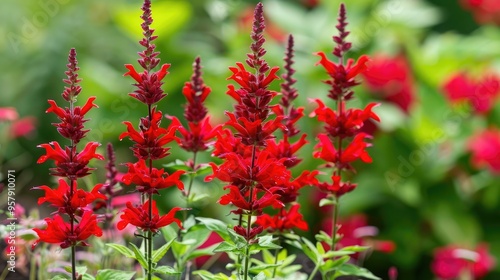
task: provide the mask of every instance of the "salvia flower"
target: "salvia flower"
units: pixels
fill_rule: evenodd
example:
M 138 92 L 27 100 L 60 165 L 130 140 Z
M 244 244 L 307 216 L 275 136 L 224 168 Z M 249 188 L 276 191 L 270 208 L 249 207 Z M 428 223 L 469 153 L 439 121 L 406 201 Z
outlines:
M 39 205 L 46 202 L 59 209 L 59 213 L 77 213 L 79 209 L 84 208 L 98 199 L 106 200 L 106 197 L 98 191 L 102 186 L 102 184 L 97 184 L 90 193 L 82 189 L 78 189 L 76 181 L 73 184 L 72 189 L 64 179 L 59 179 L 59 185 L 57 189 L 52 189 L 45 185 L 33 188 L 34 189 L 45 190 L 45 195 L 37 200 Z
M 158 194 L 158 190 L 167 188 L 173 186 L 177 186 L 178 190 L 183 190 L 184 186 L 181 180 L 180 181 L 180 176 L 186 172 L 182 170 L 179 170 L 171 174 L 169 174 L 162 169 L 158 169 L 153 167 L 151 168 L 147 166 L 145 161 L 141 159 L 136 164 L 129 163 L 125 163 L 128 168 L 128 172 L 123 175 L 122 179 L 123 183 L 129 185 L 133 183 L 137 186 L 137 190 L 142 193 Z
M 175 215 L 177 211 L 182 210 L 178 206 L 170 210 L 170 212 L 162 216 L 159 213 L 158 209 L 156 205 L 156 201 L 153 200 L 152 205 L 152 216 L 150 216 L 148 212 L 150 202 L 148 199 L 143 205 L 134 206 L 128 201 L 126 205 L 126 209 L 122 211 L 120 218 L 121 220 L 118 222 L 117 227 L 119 230 L 123 230 L 126 226 L 130 224 L 145 231 L 150 231 L 154 233 L 157 233 L 159 229 L 168 225 L 174 222 L 178 224 L 179 227 L 181 227 L 181 221 L 177 219 L 176 220 Z
M 89 244 L 84 241 L 93 235 L 100 237 L 102 235 L 102 231 L 97 224 L 97 216 L 93 214 L 89 211 L 85 211 L 81 218 L 73 229 L 70 223 L 64 221 L 64 220 L 61 216 L 57 214 L 52 218 L 46 218 L 45 221 L 48 226 L 44 229 L 39 229 L 37 228 L 33 229 L 37 234 L 39 238 L 33 245 L 34 248 L 40 241 L 43 242 L 56 244 L 60 245 L 62 249 L 74 246 L 88 246 Z
M 288 211 L 284 208 L 280 209 L 280 213 L 276 215 L 272 216 L 267 214 L 262 215 L 257 218 L 256 223 L 261 226 L 265 229 L 271 229 L 271 231 L 278 231 L 283 232 L 297 228 L 304 231 L 308 230 L 308 224 L 304 220 L 302 215 L 298 211 L 301 205 L 297 204 L 293 204 Z
M 481 24 L 485 24 L 492 23 L 500 26 L 500 2 L 493 0 L 460 0 L 461 4 L 463 5 L 465 9 L 470 10 L 473 14 L 476 21 Z

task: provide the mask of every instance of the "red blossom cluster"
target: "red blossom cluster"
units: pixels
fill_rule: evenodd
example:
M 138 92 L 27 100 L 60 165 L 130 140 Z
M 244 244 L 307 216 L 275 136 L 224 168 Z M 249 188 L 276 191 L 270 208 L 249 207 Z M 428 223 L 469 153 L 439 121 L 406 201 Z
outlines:
M 174 222 L 181 223 L 173 217 L 179 209 L 173 209 L 167 214 L 160 216 L 153 198 L 153 194 L 159 194 L 159 190 L 174 186 L 183 191 L 184 187 L 180 177 L 185 171 L 178 171 L 172 174 L 167 173 L 164 169 L 153 168 L 153 160 L 162 159 L 169 155 L 169 148 L 164 146 L 175 140 L 175 134 L 179 124 L 174 122 L 167 128 L 162 128 L 160 125 L 163 118 L 162 112 L 157 109 L 156 104 L 166 96 L 162 88 L 164 78 L 168 73 L 169 64 L 163 64 L 157 72 L 152 70 L 160 64 L 159 53 L 155 51 L 156 46 L 152 42 L 158 37 L 153 35 L 154 30 L 149 27 L 153 21 L 151 14 L 151 1 L 147 0 L 143 3 L 142 26 L 144 37 L 139 43 L 146 49 L 139 53 L 140 58 L 137 63 L 144 69 L 140 74 L 129 64 L 125 65 L 129 71 L 124 76 L 131 76 L 135 81 L 136 90 L 128 95 L 147 105 L 148 115 L 140 119 L 137 130 L 130 121 L 124 121 L 128 130 L 120 135 L 120 140 L 127 137 L 135 144 L 130 148 L 138 161 L 134 163 L 125 163 L 129 170 L 121 179 L 127 185 L 134 184 L 138 192 L 142 194 L 144 203 L 140 205 L 133 205 L 127 202 L 127 207 L 121 214 L 118 229 L 122 230 L 129 224 L 133 225 L 147 233 L 156 233 L 158 229 Z M 148 252 L 149 257 L 152 252 Z
M 473 250 L 467 249 L 454 245 L 450 245 L 436 249 L 434 253 L 434 259 L 431 265 L 431 268 L 434 274 L 441 280 L 448 280 L 457 279 L 465 275 L 474 277 L 468 279 L 480 279 L 485 276 L 494 266 L 495 260 L 488 251 L 488 246 L 484 244 L 480 244 Z
M 485 114 L 489 112 L 500 94 L 500 78 L 491 73 L 485 73 L 481 79 L 476 79 L 464 72 L 460 73 L 457 73 L 451 76 L 443 85 L 443 90 L 449 100 L 454 103 L 461 102 L 468 102 L 474 111 L 480 114 Z
M 394 104 L 400 108 L 403 111 L 408 114 L 415 101 L 415 89 L 411 70 L 407 60 L 403 55 L 392 57 L 380 54 L 373 57 L 368 66 L 367 70 L 362 73 L 366 85 L 370 92 L 386 101 Z
M 10 124 L 8 138 L 16 138 L 28 135 L 35 130 L 36 119 L 31 116 L 20 118 L 18 113 L 16 109 L 12 107 L 0 107 L 0 124 L 5 122 L 9 122 Z
M 47 144 L 38 145 L 47 152 L 38 159 L 38 163 L 43 163 L 48 160 L 53 160 L 56 166 L 50 170 L 53 176 L 63 177 L 67 179 L 60 178 L 58 187 L 54 189 L 44 185 L 32 188 L 36 190 L 43 190 L 46 194 L 38 199 L 38 205 L 47 202 L 58 209 L 54 217 L 45 219 L 47 227 L 43 229 L 35 228 L 34 230 L 37 234 L 39 239 L 35 242 L 34 246 L 41 241 L 49 243 L 58 244 L 63 248 L 79 246 L 88 246 L 87 240 L 91 235 L 102 236 L 102 231 L 98 225 L 98 217 L 93 212 L 90 204 L 99 199 L 106 200 L 105 196 L 99 192 L 102 184 L 96 185 L 90 192 L 83 189 L 78 188 L 77 179 L 89 175 L 93 169 L 88 166 L 90 160 L 95 158 L 100 160 L 104 159 L 102 155 L 96 153 L 96 148 L 101 145 L 96 142 L 88 142 L 83 149 L 79 150 L 77 146 L 89 130 L 84 130 L 85 114 L 94 107 L 98 107 L 93 103 L 96 97 L 90 97 L 83 107 L 75 106 L 77 95 L 82 91 L 79 85 L 77 61 L 75 48 L 70 50 L 68 61 L 68 70 L 66 74 L 68 78 L 63 81 L 68 85 L 61 96 L 69 103 L 69 107 L 61 108 L 53 100 L 49 100 L 50 107 L 46 112 L 54 112 L 61 122 L 53 124 L 61 135 L 70 140 L 70 145 L 63 147 L 57 142 L 53 141 Z M 66 222 L 61 214 L 69 217 Z

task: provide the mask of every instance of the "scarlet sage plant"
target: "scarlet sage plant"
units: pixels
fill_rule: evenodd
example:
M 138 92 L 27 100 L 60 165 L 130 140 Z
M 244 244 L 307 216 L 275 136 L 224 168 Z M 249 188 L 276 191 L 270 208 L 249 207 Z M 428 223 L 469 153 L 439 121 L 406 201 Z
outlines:
M 218 166 L 212 163 L 213 174 L 206 179 L 211 180 L 216 178 L 228 184 L 223 188 L 230 192 L 220 198 L 219 203 L 223 205 L 233 205 L 236 209 L 231 212 L 237 216 L 237 223 L 230 232 L 234 237 L 235 242 L 224 241 L 215 251 L 230 251 L 236 253 L 235 267 L 237 273 L 244 279 L 249 279 L 251 272 L 251 256 L 256 250 L 280 248 L 271 242 L 269 238 L 259 237 L 263 230 L 263 226 L 255 223 L 253 218 L 263 214 L 263 210 L 268 207 L 283 208 L 283 202 L 279 200 L 281 187 L 289 181 L 290 174 L 285 165 L 286 158 L 276 159 L 270 151 L 266 149 L 269 140 L 275 138 L 274 133 L 280 128 L 287 129 L 283 123 L 284 115 L 278 115 L 272 118 L 273 106 L 269 104 L 277 94 L 267 88 L 275 80 L 279 78 L 276 74 L 278 67 L 270 67 L 263 57 L 267 51 L 262 47 L 265 41 L 263 36 L 264 26 L 263 6 L 260 2 L 255 9 L 252 33 L 251 53 L 247 54 L 246 65 L 252 70 L 248 71 L 243 63 L 238 62 L 235 67 L 230 67 L 232 74 L 229 79 L 237 83 L 238 88 L 229 84 L 227 93 L 236 101 L 233 112 L 225 112 L 229 119 L 225 124 L 226 128 L 220 133 L 216 142 L 214 154 L 223 160 L 222 164 Z
M 64 81 L 68 86 L 64 89 L 62 96 L 69 106 L 64 108 L 58 106 L 54 100 L 47 100 L 50 105 L 46 112 L 55 113 L 61 122 L 55 124 L 60 135 L 69 140 L 69 144 L 63 147 L 56 140 L 46 144 L 42 144 L 37 147 L 45 148 L 46 154 L 37 159 L 39 164 L 53 159 L 55 167 L 51 169 L 51 175 L 59 177 L 57 189 L 53 189 L 45 185 L 32 188 L 45 191 L 45 195 L 39 198 L 38 204 L 48 203 L 57 209 L 52 218 L 45 218 L 46 228 L 34 228 L 38 236 L 38 240 L 33 244 L 33 248 L 40 242 L 58 244 L 62 249 L 71 248 L 71 266 L 70 271 L 72 279 L 78 279 L 84 275 L 78 275 L 76 268 L 76 261 L 75 254 L 77 246 L 89 246 L 87 239 L 92 236 L 102 236 L 102 231 L 98 224 L 98 218 L 88 206 L 97 199 L 106 200 L 105 196 L 98 191 L 103 184 L 98 184 L 89 192 L 78 187 L 78 179 L 87 176 L 94 169 L 88 166 L 90 159 L 104 159 L 102 155 L 95 153 L 100 144 L 96 142 L 88 142 L 81 151 L 78 145 L 89 131 L 84 129 L 83 124 L 89 120 L 84 117 L 93 107 L 98 107 L 94 103 L 95 97 L 90 97 L 83 107 L 76 106 L 77 97 L 82 89 L 79 85 L 80 80 L 77 73 L 78 69 L 75 49 L 71 49 L 68 60 L 68 70 L 64 73 L 68 76 Z
M 185 172 L 180 170 L 170 174 L 164 170 L 154 167 L 154 161 L 164 158 L 169 155 L 169 148 L 164 146 L 174 140 L 178 125 L 174 123 L 167 128 L 162 128 L 160 125 L 164 115 L 157 108 L 157 103 L 163 99 L 166 95 L 161 87 L 170 64 L 163 64 L 158 71 L 152 70 L 160 65 L 159 52 L 155 52 L 155 45 L 153 41 L 158 37 L 153 35 L 154 30 L 149 27 L 153 21 L 151 14 L 151 1 L 145 0 L 142 9 L 142 27 L 144 38 L 138 43 L 146 49 L 139 53 L 140 58 L 138 62 L 143 70 L 139 72 L 130 64 L 125 65 L 128 71 L 124 76 L 130 76 L 135 82 L 136 90 L 128 95 L 146 105 L 147 115 L 139 120 L 138 131 L 130 121 L 124 121 L 127 131 L 120 135 L 120 139 L 128 138 L 133 142 L 132 151 L 138 162 L 124 164 L 128 167 L 128 171 L 121 180 L 127 185 L 134 184 L 142 197 L 142 205 L 136 205 L 127 202 L 126 209 L 121 213 L 120 220 L 117 225 L 118 229 L 123 229 L 128 225 L 134 225 L 141 233 L 135 234 L 145 239 L 145 252 L 141 251 L 131 243 L 134 252 L 126 255 L 136 258 L 145 270 L 146 279 L 151 280 L 155 274 L 169 274 L 174 270 L 170 267 L 157 266 L 158 255 L 163 256 L 166 251 L 161 254 L 161 250 L 169 249 L 165 247 L 153 252 L 153 236 L 163 227 L 175 222 L 181 227 L 181 221 L 175 218 L 175 213 L 182 209 L 178 207 L 173 208 L 166 215 L 160 215 L 154 199 L 154 195 L 159 195 L 159 190 L 175 186 L 182 191 L 185 187 L 179 177 Z
M 320 206 L 332 205 L 333 232 L 331 234 L 323 232 L 317 236 L 317 240 L 329 243 L 330 250 L 324 254 L 316 249 L 313 244 L 306 244 L 321 257 L 315 260 L 316 267 L 308 279 L 312 279 L 319 269 L 324 279 L 333 279 L 342 275 L 355 275 L 378 279 L 365 270 L 356 268 L 346 263 L 349 259 L 348 255 L 364 249 L 347 247 L 338 250 L 343 250 L 346 256 L 337 258 L 341 254 L 337 253 L 337 242 L 342 237 L 338 235 L 338 213 L 340 197 L 356 189 L 356 184 L 349 181 L 347 177 L 356 172 L 351 163 L 359 160 L 368 163 L 373 162 L 366 149 L 372 145 L 366 140 L 372 137 L 361 130 L 366 120 L 380 121 L 379 117 L 371 110 L 379 104 L 370 103 L 364 109 L 348 108 L 347 102 L 354 97 L 353 87 L 360 83 L 355 79 L 366 70 L 369 57 L 363 54 L 356 62 L 352 59 L 345 61 L 346 53 L 350 50 L 352 45 L 346 39 L 349 33 L 346 29 L 347 24 L 347 16 L 344 4 L 340 6 L 337 28 L 339 35 L 332 37 L 336 45 L 333 51 L 333 55 L 338 58 L 338 62 L 330 61 L 324 52 L 314 53 L 321 58 L 317 65 L 321 65 L 326 71 L 330 78 L 324 82 L 331 87 L 327 97 L 335 103 L 335 108 L 328 107 L 323 100 L 314 99 L 318 106 L 311 115 L 316 116 L 318 120 L 324 124 L 324 132 L 317 135 L 319 143 L 315 146 L 314 157 L 325 161 L 324 165 L 332 181 L 318 182 L 317 186 L 321 191 L 326 192 L 328 196 L 320 202 Z

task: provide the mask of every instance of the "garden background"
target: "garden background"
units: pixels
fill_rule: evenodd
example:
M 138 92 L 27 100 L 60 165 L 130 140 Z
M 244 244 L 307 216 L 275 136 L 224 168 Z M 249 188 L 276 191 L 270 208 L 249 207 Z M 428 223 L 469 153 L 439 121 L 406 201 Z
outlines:
M 349 54 L 353 57 L 368 53 L 379 64 L 380 78 L 366 77 L 356 91 L 355 107 L 375 100 L 383 104 L 376 109 L 382 120 L 370 129 L 375 135 L 370 153 L 375 162 L 370 165 L 360 165 L 355 180 L 359 187 L 342 199 L 341 217 L 364 213 L 368 224 L 379 228 L 375 239 L 392 241 L 396 247 L 391 253 L 375 251 L 363 263 L 374 274 L 385 279 L 390 266 L 398 269 L 400 279 L 433 279 L 431 265 L 436 248 L 452 244 L 473 249 L 479 244 L 487 244 L 491 255 L 500 258 L 500 180 L 500 135 L 487 150 L 488 160 L 477 161 L 472 154 L 485 137 L 477 135 L 486 129 L 500 128 L 500 103 L 494 99 L 500 93 L 497 79 L 485 109 L 453 101 L 453 89 L 445 87 L 452 77 L 464 71 L 480 83 L 485 76 L 500 76 L 500 11 L 500 7 L 485 14 L 468 7 L 458 0 L 393 0 L 389 1 L 350 0 L 346 2 L 354 51 Z M 128 141 L 119 142 L 118 137 L 125 129 L 121 121 L 141 118 L 144 113 L 135 109 L 140 106 L 126 94 L 132 91 L 130 80 L 123 77 L 125 63 L 135 62 L 139 48 L 137 42 L 140 38 L 140 1 L 7 0 L 0 3 L 0 107 L 15 107 L 19 115 L 17 130 L 11 130 L 13 123 L 0 121 L 0 162 L 2 175 L 10 168 L 17 171 L 17 201 L 29 211 L 41 194 L 30 190 L 34 186 L 50 183 L 47 164 L 37 166 L 36 161 L 43 151 L 35 146 L 60 138 L 52 124 L 56 119 L 46 113 L 48 99 L 58 99 L 62 90 L 68 49 L 77 48 L 83 90 L 80 99 L 95 96 L 100 108 L 87 113 L 91 120 L 85 125 L 91 130 L 87 140 L 115 144 L 118 164 L 132 159 Z M 224 110 L 230 110 L 233 104 L 225 93 L 230 73 L 228 67 L 243 59 L 248 51 L 250 26 L 256 1 L 226 0 L 161 1 L 153 1 L 154 27 L 159 38 L 156 42 L 163 62 L 172 64 L 163 89 L 170 95 L 158 108 L 165 113 L 181 117 L 183 110 L 182 86 L 190 79 L 194 57 L 201 56 L 205 83 L 213 89 L 206 103 L 214 123 L 225 122 Z M 308 98 L 324 98 L 329 88 L 319 81 L 325 79 L 324 70 L 314 66 L 318 59 L 312 53 L 318 51 L 331 52 L 339 0 L 308 0 L 280 1 L 264 1 L 267 24 L 266 58 L 270 65 L 283 66 L 284 44 L 289 33 L 295 35 L 298 100 L 297 105 L 305 107 L 306 115 L 314 109 Z M 228 209 L 215 203 L 224 192 L 220 182 L 205 183 L 201 180 L 194 183 L 197 192 L 209 194 L 209 198 L 194 208 L 201 215 L 227 219 Z M 310 237 L 323 226 L 322 211 L 316 207 L 318 195 L 311 187 L 301 191 L 302 210 L 312 230 L 301 233 Z M 308 137 L 310 144 L 301 151 L 302 162 L 296 170 L 314 169 L 319 162 L 311 157 L 314 140 Z M 180 194 L 166 191 L 158 202 L 164 210 L 183 203 Z M 298 126 L 309 135 L 320 126 L 313 118 L 303 118 Z M 98 171 L 91 178 L 93 184 L 104 178 L 103 162 L 93 162 Z M 165 163 L 175 158 L 185 160 L 190 156 L 176 147 Z M 500 279 L 500 269 L 495 267 L 485 279 Z M 5 208 L 6 198 L 5 191 L 0 196 L 0 207 Z M 51 210 L 41 205 L 40 211 L 47 213 Z M 380 81 L 382 76 L 395 82 Z

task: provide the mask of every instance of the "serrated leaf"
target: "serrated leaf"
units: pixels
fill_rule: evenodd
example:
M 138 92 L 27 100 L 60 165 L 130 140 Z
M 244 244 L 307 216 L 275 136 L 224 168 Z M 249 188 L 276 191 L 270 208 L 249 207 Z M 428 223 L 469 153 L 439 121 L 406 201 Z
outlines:
M 129 258 L 135 258 L 135 255 L 133 251 L 127 247 L 123 245 L 114 243 L 109 243 L 105 245 L 109 247 L 110 247 L 116 251 Z
M 158 273 L 166 275 L 177 275 L 182 273 L 180 272 L 179 272 L 172 267 L 168 266 L 158 266 L 160 267 L 156 267 L 154 270 L 155 273 Z
M 135 256 L 134 259 L 136 259 L 141 265 L 144 269 L 147 269 L 148 267 L 147 261 L 144 255 L 135 244 L 131 243 L 129 243 L 131 246 Z
M 129 280 L 133 278 L 136 272 L 128 272 L 119 270 L 107 269 L 103 269 L 105 270 L 100 270 L 98 271 L 96 276 L 96 280 L 113 280 L 117 279 L 124 280 Z
M 158 249 L 153 251 L 152 258 L 154 263 L 158 263 L 163 256 L 167 253 L 172 244 L 175 240 L 174 238 L 173 240 L 171 240 Z

